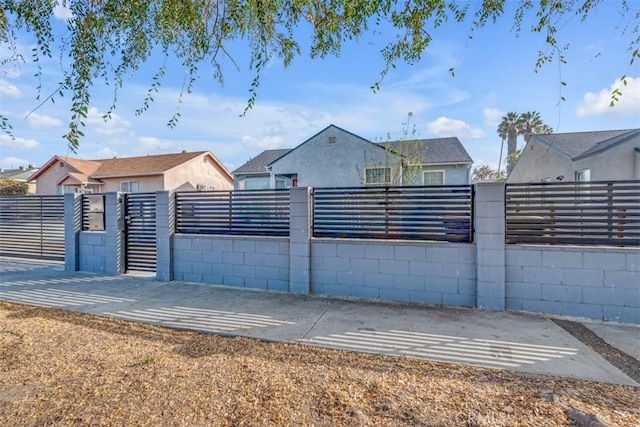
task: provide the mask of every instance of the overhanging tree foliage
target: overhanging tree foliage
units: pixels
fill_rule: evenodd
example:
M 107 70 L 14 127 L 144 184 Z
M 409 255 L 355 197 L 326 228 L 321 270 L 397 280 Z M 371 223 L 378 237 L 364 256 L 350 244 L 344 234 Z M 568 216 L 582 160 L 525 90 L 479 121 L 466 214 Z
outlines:
M 117 92 L 127 77 L 158 51 L 167 58 L 174 57 L 181 61 L 185 72 L 183 92 L 189 92 L 204 70 L 221 83 L 224 75 L 223 57 L 234 63 L 234 52 L 229 51 L 232 41 L 243 40 L 250 48 L 250 68 L 255 72 L 246 108 L 251 108 L 255 104 L 262 69 L 271 60 L 278 57 L 286 67 L 300 52 L 302 26 L 311 28 L 310 56 L 319 58 L 339 53 L 344 43 L 384 25 L 388 44 L 380 51 L 385 62 L 379 80 L 371 86 L 374 90 L 398 61 L 416 63 L 432 41 L 431 30 L 449 22 L 469 22 L 468 33 L 504 17 L 505 0 L 485 0 L 481 2 L 457 2 L 445 0 L 193 0 L 90 0 L 3 0 L 0 12 L 0 46 L 10 54 L 0 60 L 0 67 L 24 59 L 18 47 L 21 35 L 28 33 L 36 37 L 32 60 L 37 64 L 44 57 L 59 56 L 68 59 L 70 66 L 63 69 L 63 79 L 54 93 L 38 95 L 44 101 L 69 92 L 72 102 L 67 139 L 72 150 L 77 147 L 91 99 L 91 89 L 94 81 L 101 80 L 115 87 L 112 107 L 106 114 L 107 119 L 117 102 Z M 542 35 L 546 43 L 539 53 L 535 69 L 554 59 L 564 61 L 562 52 L 567 48 L 559 42 L 558 35 L 564 22 L 571 18 L 587 19 L 604 0 L 519 0 L 514 16 L 506 17 L 513 20 L 514 34 L 521 32 L 524 24 L 531 31 Z M 622 0 L 617 3 L 621 14 L 628 19 L 628 28 L 613 29 L 639 35 L 640 4 Z M 51 28 L 55 5 L 67 6 L 73 13 L 67 24 L 68 30 L 59 41 Z M 167 70 L 163 64 L 157 69 L 138 113 L 145 112 L 159 88 Z M 630 61 L 639 57 L 640 37 L 636 37 L 629 46 Z M 0 114 L 0 129 L 11 132 L 7 118 Z M 167 124 L 175 126 L 180 116 L 179 109 Z M 54 52 L 55 46 L 63 46 L 63 52 Z M 40 70 L 35 77 L 43 77 Z

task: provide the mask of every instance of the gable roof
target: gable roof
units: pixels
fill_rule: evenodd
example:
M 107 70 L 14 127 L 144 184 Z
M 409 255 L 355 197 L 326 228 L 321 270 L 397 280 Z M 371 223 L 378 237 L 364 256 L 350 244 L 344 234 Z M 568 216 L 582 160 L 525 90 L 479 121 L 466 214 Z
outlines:
M 628 129 L 624 130 L 613 130 L 582 132 L 547 134 L 532 135 L 532 139 L 546 146 L 554 149 L 573 160 L 593 155 L 606 150 L 637 136 L 640 136 L 640 129 Z
M 391 141 L 378 144 L 392 151 L 404 156 L 409 156 L 409 160 L 413 163 L 428 164 L 472 164 L 473 160 L 457 137 L 449 137 L 445 138 L 425 139 L 411 141 Z
M 6 170 L 0 169 L 0 179 L 10 179 L 18 181 L 27 181 L 28 178 L 38 170 L 35 168 L 31 167 L 27 169 L 10 169 Z
M 268 165 L 291 151 L 293 149 L 273 149 L 271 150 L 266 150 L 239 167 L 233 171 L 233 175 L 240 174 L 267 173 L 266 168 Z
M 33 181 L 35 180 L 53 165 L 59 162 L 62 163 L 66 163 L 72 171 L 80 174 L 89 175 L 99 168 L 100 164 L 100 161 L 78 159 L 55 155 L 46 163 L 32 175 L 29 177 L 28 181 Z

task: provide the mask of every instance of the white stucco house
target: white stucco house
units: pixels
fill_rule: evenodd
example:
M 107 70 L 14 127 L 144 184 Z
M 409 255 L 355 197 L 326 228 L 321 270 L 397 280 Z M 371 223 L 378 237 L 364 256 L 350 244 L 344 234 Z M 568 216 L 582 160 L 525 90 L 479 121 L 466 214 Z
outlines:
M 563 181 L 591 181 L 636 180 L 640 179 L 640 129 L 628 129 L 626 130 L 611 130 L 584 132 L 533 135 L 523 150 L 507 180 L 508 183 L 551 182 Z
M 285 188 L 292 186 L 327 187 L 349 187 L 391 185 L 465 185 L 469 183 L 470 171 L 473 161 L 457 137 L 375 143 L 338 127 L 331 125 L 292 149 L 266 150 L 233 171 L 235 185 L 235 189 L 252 189 Z

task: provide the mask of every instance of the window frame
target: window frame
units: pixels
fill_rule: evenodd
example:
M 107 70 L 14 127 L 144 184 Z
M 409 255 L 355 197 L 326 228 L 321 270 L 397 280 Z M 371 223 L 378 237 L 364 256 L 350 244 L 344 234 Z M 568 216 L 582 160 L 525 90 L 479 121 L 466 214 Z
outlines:
M 120 184 L 120 190 L 121 192 L 132 193 L 138 193 L 139 191 L 139 182 L 137 181 L 121 181 Z M 135 184 L 135 191 L 132 191 L 132 185 Z M 125 185 L 130 189 L 127 190 L 124 189 Z
M 446 177 L 445 170 L 423 170 L 422 173 L 422 181 L 423 185 L 428 186 L 434 185 L 432 186 L 441 185 L 445 185 L 445 179 Z M 437 173 L 441 174 L 442 180 L 440 184 L 427 184 L 426 181 L 426 174 L 430 173 L 429 174 L 433 173 Z
M 391 168 L 388 166 L 377 166 L 373 167 L 365 167 L 365 186 L 389 186 L 391 183 Z M 385 182 L 374 182 L 370 180 L 370 172 L 374 171 L 377 170 L 383 170 Z

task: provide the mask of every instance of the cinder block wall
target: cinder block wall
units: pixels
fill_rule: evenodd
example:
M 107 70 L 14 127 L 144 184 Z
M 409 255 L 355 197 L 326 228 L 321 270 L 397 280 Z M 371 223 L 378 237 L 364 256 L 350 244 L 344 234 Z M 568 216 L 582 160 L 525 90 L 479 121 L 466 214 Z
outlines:
M 607 247 L 562 247 L 523 245 L 506 245 L 506 309 L 559 314 L 625 322 L 640 323 L 640 250 L 632 248 L 627 249 Z
M 105 262 L 106 258 L 106 232 L 80 232 L 78 237 L 79 243 L 79 270 L 98 273 L 106 273 L 106 266 Z
M 259 237 L 189 235 L 177 234 L 173 238 L 172 254 L 174 279 L 184 281 L 283 291 L 289 291 L 289 238 Z
M 421 303 L 463 306 L 474 306 L 476 302 L 476 279 L 475 246 L 471 244 L 431 243 L 321 239 L 313 239 L 311 243 L 311 279 L 312 293 L 318 294 Z

